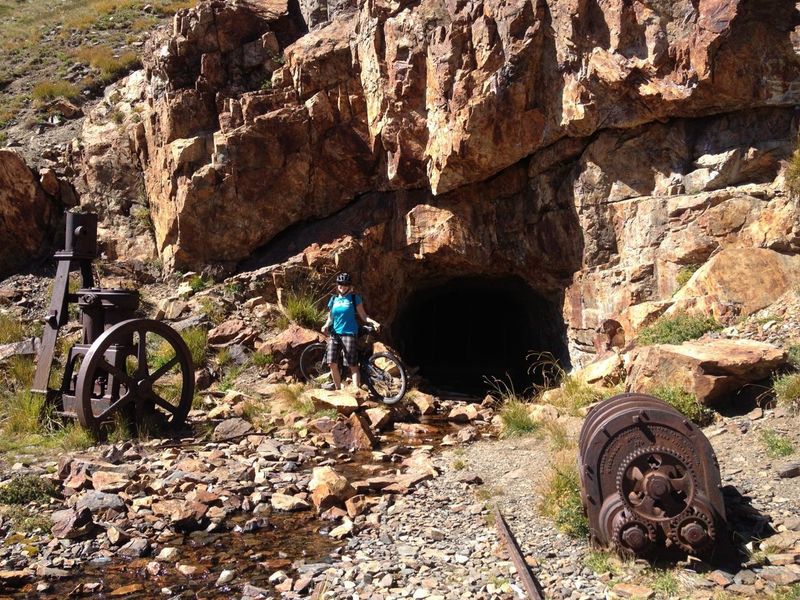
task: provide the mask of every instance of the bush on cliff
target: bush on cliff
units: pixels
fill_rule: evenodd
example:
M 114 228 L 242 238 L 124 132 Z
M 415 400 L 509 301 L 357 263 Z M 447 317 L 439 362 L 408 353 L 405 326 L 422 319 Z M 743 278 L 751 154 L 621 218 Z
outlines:
M 691 315 L 685 312 L 677 312 L 669 316 L 663 316 L 651 325 L 641 330 L 638 337 L 639 345 L 666 344 L 678 344 L 698 338 L 706 333 L 720 329 L 721 325 L 711 316 Z

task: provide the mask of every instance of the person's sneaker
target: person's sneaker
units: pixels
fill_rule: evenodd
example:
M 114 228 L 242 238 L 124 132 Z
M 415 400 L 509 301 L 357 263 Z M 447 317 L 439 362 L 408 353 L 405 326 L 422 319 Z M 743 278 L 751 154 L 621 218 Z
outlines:
M 328 382 L 330 383 L 323 384 L 322 387 L 323 390 L 332 391 L 336 389 L 336 385 L 332 382 Z

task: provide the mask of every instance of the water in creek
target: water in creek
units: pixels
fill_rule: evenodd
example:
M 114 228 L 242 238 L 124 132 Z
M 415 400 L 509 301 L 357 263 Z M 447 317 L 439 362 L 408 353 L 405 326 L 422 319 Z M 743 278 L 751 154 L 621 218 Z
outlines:
M 240 597 L 243 582 L 271 590 L 268 578 L 275 570 L 282 569 L 291 575 L 299 564 L 325 563 L 334 561 L 342 544 L 325 534 L 334 525 L 307 513 L 273 513 L 269 515 L 270 528 L 250 533 L 238 533 L 232 530 L 216 533 L 196 532 L 159 545 L 179 547 L 177 563 L 201 567 L 202 572 L 187 578 L 177 571 L 175 562 L 162 564 L 162 573 L 154 576 L 146 572 L 146 566 L 153 558 L 129 560 L 113 559 L 105 564 L 87 564 L 77 568 L 69 579 L 50 581 L 50 588 L 43 592 L 36 591 L 36 581 L 11 596 L 17 598 L 62 599 L 66 597 L 110 598 L 114 597 L 135 598 L 176 597 L 210 599 Z M 416 436 L 406 437 L 399 433 L 391 433 L 386 445 L 399 444 L 410 446 L 431 445 L 437 448 L 445 434 L 456 431 L 451 424 L 440 421 L 427 421 L 427 427 Z M 352 454 L 352 460 L 339 463 L 334 467 L 350 480 L 365 477 L 361 466 L 372 462 L 371 452 Z M 216 587 L 215 583 L 223 570 L 233 570 L 236 575 L 231 584 Z M 253 516 L 244 514 L 225 522 L 232 528 Z

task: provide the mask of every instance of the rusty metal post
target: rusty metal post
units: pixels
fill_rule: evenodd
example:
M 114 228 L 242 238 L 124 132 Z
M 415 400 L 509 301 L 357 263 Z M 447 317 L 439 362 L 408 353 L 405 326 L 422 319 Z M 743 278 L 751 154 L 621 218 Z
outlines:
M 80 270 L 83 288 L 93 287 L 93 279 L 91 265 L 97 254 L 97 216 L 93 214 L 83 214 L 66 212 L 66 222 L 65 249 L 56 253 L 55 258 L 58 263 L 57 271 L 53 286 L 53 291 L 47 315 L 44 319 L 44 329 L 41 347 L 32 386 L 33 392 L 47 395 L 49 378 L 59 329 L 68 322 L 68 303 L 77 301 L 77 296 L 69 293 L 69 274 L 76 269 Z

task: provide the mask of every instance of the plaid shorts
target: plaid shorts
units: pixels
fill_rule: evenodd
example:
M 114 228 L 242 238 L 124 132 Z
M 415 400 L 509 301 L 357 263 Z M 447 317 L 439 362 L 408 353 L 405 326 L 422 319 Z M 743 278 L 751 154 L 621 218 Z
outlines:
M 329 337 L 327 342 L 326 363 L 331 364 L 337 362 L 339 353 L 343 348 L 344 360 L 344 365 L 350 367 L 354 367 L 358 366 L 358 357 L 356 336 L 350 335 L 342 335 L 333 333 Z

